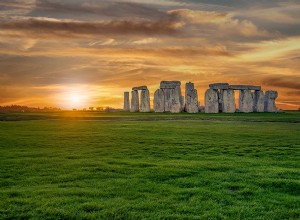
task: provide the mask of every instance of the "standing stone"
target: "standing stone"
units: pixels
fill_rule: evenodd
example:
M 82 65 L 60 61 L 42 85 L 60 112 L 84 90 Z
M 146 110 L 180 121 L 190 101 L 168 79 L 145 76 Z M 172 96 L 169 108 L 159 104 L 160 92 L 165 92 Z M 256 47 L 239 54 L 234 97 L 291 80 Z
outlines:
M 222 112 L 229 113 L 234 113 L 236 111 L 235 100 L 235 95 L 234 90 L 230 89 L 226 90 L 223 90 L 222 97 Z
M 253 99 L 252 94 L 250 90 L 240 90 L 239 99 L 239 111 L 242 112 L 246 113 L 253 112 Z
M 278 92 L 276 91 L 267 91 L 265 95 L 264 106 L 264 111 L 267 112 L 276 112 L 277 110 L 276 103 L 275 105 L 275 100 L 278 96 Z
M 219 106 L 218 95 L 218 91 L 213 89 L 208 89 L 205 93 L 205 113 L 218 113 L 219 111 Z
M 170 112 L 172 103 L 171 96 L 171 91 L 175 89 L 163 89 L 164 97 L 164 112 Z
M 223 112 L 223 91 L 225 90 L 221 89 L 218 91 L 218 98 L 219 108 L 219 112 Z
M 124 92 L 124 110 L 125 112 L 129 112 L 130 110 L 130 105 L 129 96 L 129 92 Z
M 150 98 L 149 91 L 148 89 L 146 90 L 142 90 L 141 93 L 140 111 L 141 112 L 150 112 Z
M 184 96 L 181 96 L 181 111 L 182 113 L 185 109 L 185 105 L 184 102 L 185 104 L 185 100 Z
M 165 102 L 164 93 L 162 89 L 159 89 L 155 91 L 154 96 L 154 111 L 157 112 L 164 112 L 165 108 Z
M 253 110 L 255 112 L 264 112 L 264 92 L 262 91 L 255 91 L 253 94 L 254 107 Z
M 175 89 L 169 89 L 171 90 L 170 94 L 171 100 L 170 98 L 171 103 L 170 110 L 171 113 L 180 113 L 183 107 L 182 100 L 182 96 L 180 86 L 176 86 Z
M 138 112 L 139 110 L 139 97 L 138 90 L 133 90 L 132 92 L 131 90 L 132 95 L 131 100 L 131 107 L 130 111 L 133 112 Z
M 185 96 L 186 104 L 185 108 L 186 112 L 191 113 L 198 113 L 199 109 L 199 105 L 198 98 L 197 90 L 194 89 L 194 84 L 190 82 L 188 83 L 186 83 L 186 87 Z

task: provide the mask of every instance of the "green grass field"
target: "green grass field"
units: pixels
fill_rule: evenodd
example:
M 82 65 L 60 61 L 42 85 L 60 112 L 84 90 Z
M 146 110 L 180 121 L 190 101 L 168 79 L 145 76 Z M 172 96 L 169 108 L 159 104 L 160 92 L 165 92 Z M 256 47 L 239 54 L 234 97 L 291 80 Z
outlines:
M 61 113 L 39 113 L 0 114 L 0 219 L 300 219 L 300 112 L 290 112 L 282 114 L 263 113 L 259 114 L 166 114 L 94 113 L 65 112 Z

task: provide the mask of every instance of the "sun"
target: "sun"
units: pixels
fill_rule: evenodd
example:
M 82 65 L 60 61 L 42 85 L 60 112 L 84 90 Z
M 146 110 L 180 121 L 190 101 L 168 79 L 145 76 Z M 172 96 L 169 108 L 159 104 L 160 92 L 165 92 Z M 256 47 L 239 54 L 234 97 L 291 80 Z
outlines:
M 90 104 L 90 98 L 87 89 L 83 88 L 82 88 L 78 86 L 78 87 L 65 88 L 63 93 L 59 94 L 62 96 L 59 98 L 61 101 L 61 106 L 63 106 L 63 108 L 70 109 L 80 109 L 87 108 Z
M 85 99 L 86 99 L 84 95 L 79 94 L 76 92 L 72 93 L 69 96 L 69 104 L 73 107 L 75 108 L 83 105 L 84 102 L 85 104 Z

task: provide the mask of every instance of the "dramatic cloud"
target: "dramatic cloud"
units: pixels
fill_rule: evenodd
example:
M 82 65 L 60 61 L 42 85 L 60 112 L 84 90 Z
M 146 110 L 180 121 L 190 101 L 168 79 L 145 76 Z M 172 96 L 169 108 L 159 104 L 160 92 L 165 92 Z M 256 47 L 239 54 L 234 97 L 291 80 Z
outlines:
M 278 104 L 280 108 L 299 109 L 299 85 L 300 19 L 299 15 L 300 3 L 295 0 L 254 1 L 238 0 L 227 1 L 217 0 L 155 0 L 151 1 L 131 0 L 1 0 L 0 5 L 0 104 L 22 104 L 38 106 L 50 105 L 69 108 L 73 107 L 68 101 L 74 93 L 83 95 L 81 107 L 89 107 L 84 105 L 122 107 L 122 92 L 135 86 L 147 84 L 152 95 L 161 80 L 181 80 L 183 84 L 187 81 L 193 81 L 199 93 L 199 99 L 202 105 L 205 90 L 210 82 L 227 82 L 233 84 L 249 84 L 262 85 L 264 90 L 279 90 Z

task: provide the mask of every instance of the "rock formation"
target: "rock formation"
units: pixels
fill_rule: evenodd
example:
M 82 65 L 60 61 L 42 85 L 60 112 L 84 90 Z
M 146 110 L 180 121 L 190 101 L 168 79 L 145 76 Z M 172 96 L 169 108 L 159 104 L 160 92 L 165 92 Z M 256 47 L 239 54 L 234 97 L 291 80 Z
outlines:
M 219 111 L 219 104 L 218 95 L 218 91 L 214 89 L 208 89 L 205 94 L 205 113 L 218 113 Z
M 210 84 L 208 89 L 205 94 L 205 105 L 201 110 L 199 101 L 197 91 L 194 87 L 194 84 L 190 82 L 186 83 L 185 90 L 185 96 L 182 96 L 181 89 L 181 81 L 161 81 L 159 89 L 154 92 L 154 112 L 165 112 L 178 113 L 184 111 L 191 113 L 203 112 L 208 113 L 216 113 L 220 112 L 229 113 L 236 113 L 235 94 L 234 90 L 239 90 L 239 111 L 247 113 L 250 112 L 277 112 L 275 101 L 278 95 L 277 91 L 267 91 L 265 95 L 260 86 L 246 85 L 230 85 L 227 83 L 218 83 Z M 147 86 L 132 87 L 131 102 L 129 106 L 129 92 L 124 92 L 124 111 L 139 112 L 150 112 L 150 94 Z M 140 100 L 139 97 L 139 91 L 141 91 L 140 96 Z
M 131 92 L 131 106 L 130 111 L 133 112 L 138 112 L 139 110 L 139 97 L 138 90 L 134 90 L 132 91 Z
M 239 99 L 239 111 L 242 112 L 246 113 L 253 112 L 253 99 L 252 94 L 250 90 L 240 90 Z
M 227 90 L 223 90 L 222 95 L 222 112 L 227 113 L 234 113 L 236 110 L 235 101 L 235 97 L 234 90 L 230 89 L 225 89 Z
M 130 105 L 129 96 L 129 92 L 124 92 L 124 110 L 125 112 L 129 112 L 130 110 Z
M 264 106 L 264 111 L 267 112 L 276 112 L 277 110 L 276 103 L 275 105 L 275 100 L 278 96 L 278 92 L 276 91 L 268 91 L 265 93 Z
M 186 102 L 185 107 L 185 111 L 189 113 L 198 113 L 199 111 L 199 106 L 197 90 L 194 88 L 194 84 L 190 82 L 186 84 L 185 98 Z

